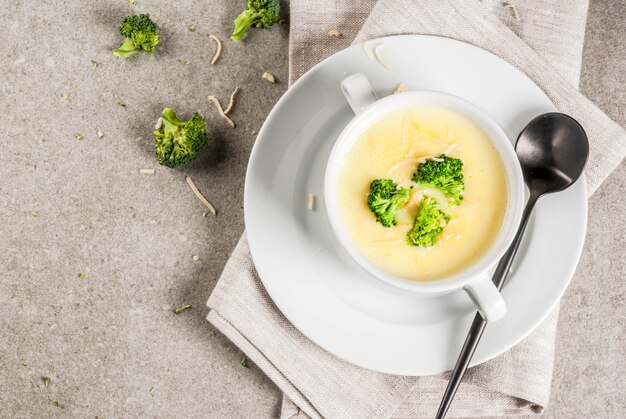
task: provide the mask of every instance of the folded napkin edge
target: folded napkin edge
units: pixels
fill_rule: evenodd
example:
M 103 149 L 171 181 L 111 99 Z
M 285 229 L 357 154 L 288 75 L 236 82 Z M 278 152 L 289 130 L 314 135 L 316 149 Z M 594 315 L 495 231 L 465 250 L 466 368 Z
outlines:
M 280 371 L 273 365 L 270 360 L 227 320 L 215 309 L 211 309 L 206 318 L 207 320 L 223 334 L 255 364 L 280 390 L 285 395 L 301 410 L 313 419 L 324 419 L 321 415 L 313 406 Z

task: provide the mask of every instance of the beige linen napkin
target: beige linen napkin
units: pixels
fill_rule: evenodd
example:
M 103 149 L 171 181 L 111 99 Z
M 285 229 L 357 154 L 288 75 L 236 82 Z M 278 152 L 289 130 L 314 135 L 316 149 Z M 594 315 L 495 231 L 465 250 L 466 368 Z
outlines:
M 347 3 L 330 0 L 292 0 L 290 23 L 290 82 L 294 81 L 314 64 L 352 43 L 386 35 L 414 33 L 446 36 L 471 43 L 495 53 L 529 75 L 550 97 L 559 109 L 576 117 L 588 132 L 591 145 L 591 153 L 586 172 L 589 195 L 593 192 L 623 158 L 626 153 L 626 133 L 577 91 L 587 6 L 587 2 L 527 0 L 506 8 L 501 1 L 391 0 L 355 0 Z M 284 391 L 282 417 L 370 418 L 375 417 L 433 417 L 446 384 L 446 376 L 416 378 L 385 375 L 354 366 L 331 355 L 306 338 L 289 323 L 274 305 L 260 282 L 251 260 L 245 234 L 237 246 L 208 302 L 211 309 L 208 319 L 233 342 Z M 552 372 L 558 309 L 523 341 L 499 357 L 469 370 L 449 413 L 449 417 L 460 416 L 522 415 L 542 412 L 548 402 Z M 343 33 L 340 39 L 330 38 L 325 32 L 333 28 Z

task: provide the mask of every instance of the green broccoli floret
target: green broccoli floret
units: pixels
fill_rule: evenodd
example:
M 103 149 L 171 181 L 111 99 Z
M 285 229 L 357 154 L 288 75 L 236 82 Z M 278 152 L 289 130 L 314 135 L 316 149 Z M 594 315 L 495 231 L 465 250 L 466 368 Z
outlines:
M 411 246 L 429 247 L 434 245 L 437 238 L 450 218 L 449 215 L 440 209 L 438 201 L 432 197 L 428 196 L 424 196 L 419 206 L 414 220 L 414 224 L 411 230 L 410 229 L 406 236 L 407 243 Z
M 247 0 L 246 7 L 244 11 L 234 20 L 234 30 L 231 39 L 235 41 L 241 41 L 245 36 L 248 29 L 252 26 L 266 29 L 280 21 L 280 5 L 279 0 Z
M 199 113 L 194 113 L 188 121 L 184 122 L 177 118 L 174 110 L 170 108 L 165 108 L 161 115 L 162 123 L 160 127 L 153 132 L 156 140 L 155 151 L 160 164 L 169 167 L 173 167 L 187 163 L 195 159 L 207 143 L 207 136 L 205 124 L 205 120 Z
M 157 25 L 150 19 L 149 14 L 142 14 L 125 17 L 119 29 L 120 34 L 126 38 L 123 44 L 117 49 L 113 51 L 113 54 L 121 58 L 125 58 L 133 54 L 137 53 L 142 49 L 149 53 L 153 53 L 155 47 L 158 43 L 160 38 Z
M 444 193 L 451 203 L 458 206 L 463 198 L 462 194 L 464 190 L 464 180 L 462 172 L 463 163 L 460 159 L 452 158 L 442 153 L 438 158 L 443 160 L 429 160 L 424 163 L 419 164 L 417 170 L 413 175 L 412 180 L 419 184 L 432 187 L 437 189 Z
M 395 214 L 400 209 L 406 205 L 410 198 L 410 188 L 404 188 L 398 189 L 398 185 L 391 179 L 375 179 L 370 186 L 370 191 L 368 195 L 368 207 L 375 215 L 377 221 L 381 223 L 384 227 L 390 227 L 396 224 Z

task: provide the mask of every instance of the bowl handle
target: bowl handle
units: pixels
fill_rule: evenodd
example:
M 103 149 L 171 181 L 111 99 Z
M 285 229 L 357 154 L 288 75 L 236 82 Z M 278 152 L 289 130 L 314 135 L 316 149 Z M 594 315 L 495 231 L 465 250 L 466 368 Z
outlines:
M 344 79 L 340 84 L 341 89 L 349 104 L 355 114 L 359 113 L 370 105 L 378 100 L 378 98 L 374 92 L 371 85 L 365 75 L 360 73 L 356 73 Z
M 489 323 L 500 320 L 506 313 L 506 305 L 500 293 L 495 285 L 487 274 L 482 274 L 464 287 L 465 290 L 477 308 L 481 316 Z

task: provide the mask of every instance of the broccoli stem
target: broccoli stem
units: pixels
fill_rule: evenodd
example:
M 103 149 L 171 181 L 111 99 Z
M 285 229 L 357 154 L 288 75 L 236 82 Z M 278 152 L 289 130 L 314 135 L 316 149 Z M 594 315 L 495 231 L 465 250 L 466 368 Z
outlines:
M 130 38 L 126 38 L 126 39 L 122 45 L 117 49 L 113 51 L 113 55 L 115 55 L 122 58 L 125 58 L 138 52 L 136 45 Z
M 244 38 L 249 27 L 262 20 L 262 16 L 260 14 L 254 13 L 246 8 L 234 21 L 234 30 L 231 39 L 235 41 L 240 41 Z
M 162 116 L 161 116 L 164 122 L 166 127 L 166 131 L 168 127 L 168 124 L 170 129 L 174 129 L 174 127 L 176 127 L 184 125 L 184 123 L 176 116 L 175 111 L 171 108 L 167 108 L 163 111 Z

